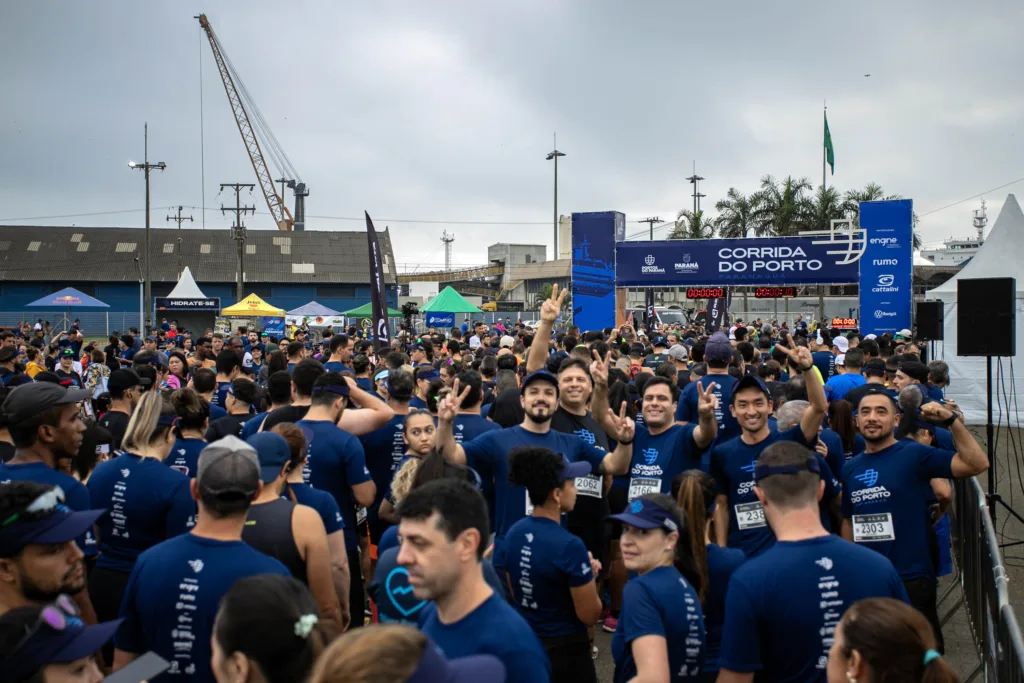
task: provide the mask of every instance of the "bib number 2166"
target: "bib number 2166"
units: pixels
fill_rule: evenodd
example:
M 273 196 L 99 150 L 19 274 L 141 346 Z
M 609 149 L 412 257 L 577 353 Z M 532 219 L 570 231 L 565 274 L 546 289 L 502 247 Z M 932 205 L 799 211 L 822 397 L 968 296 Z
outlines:
M 657 478 L 631 478 L 628 492 L 628 500 L 630 501 L 650 493 L 657 493 L 661 491 L 661 480 Z

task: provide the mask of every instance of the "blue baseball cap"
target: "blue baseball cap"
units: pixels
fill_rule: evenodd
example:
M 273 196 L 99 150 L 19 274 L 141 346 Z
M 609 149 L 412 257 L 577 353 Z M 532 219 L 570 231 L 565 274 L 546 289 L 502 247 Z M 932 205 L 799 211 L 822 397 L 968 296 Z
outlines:
M 630 502 L 622 513 L 615 515 L 611 515 L 607 518 L 641 529 L 662 529 L 669 533 L 679 531 L 679 523 L 672 513 L 649 499 L 640 497 Z
M 734 403 L 739 392 L 746 389 L 755 388 L 759 390 L 770 400 L 772 396 L 767 385 L 759 376 L 752 374 L 746 374 L 733 386 L 730 403 Z
M 529 385 L 537 381 L 546 381 L 554 386 L 557 394 L 559 387 L 557 376 L 545 370 L 538 370 L 526 376 L 522 381 L 521 390 L 524 394 Z
M 704 357 L 706 361 L 727 362 L 732 358 L 733 352 L 733 348 L 727 336 L 723 332 L 719 331 L 714 333 L 707 341 L 705 347 Z
M 563 463 L 557 474 L 559 481 L 563 482 L 567 480 L 589 475 L 592 471 L 591 463 L 584 461 L 569 462 L 563 454 Z
M 476 683 L 483 680 L 489 683 L 505 683 L 507 674 L 504 664 L 494 655 L 477 655 L 448 660 L 441 654 L 435 643 L 429 639 L 416 669 L 408 679 L 406 683 Z
M 87 626 L 76 613 L 75 617 L 61 610 L 58 617 L 56 606 L 44 607 L 38 625 L 7 660 L 0 676 L 0 681 L 16 681 L 25 679 L 51 664 L 68 663 L 94 655 L 111 639 L 123 620 L 119 619 Z M 67 595 L 58 597 L 58 603 L 71 600 Z
M 281 473 L 282 469 L 291 459 L 291 450 L 287 441 L 279 434 L 272 432 L 260 432 L 249 437 L 246 441 L 257 453 L 263 483 L 268 483 L 276 480 Z
M 64 493 L 60 487 L 55 487 L 37 498 L 25 513 L 16 513 L 4 519 L 0 519 L 0 557 L 14 557 L 26 546 L 31 544 L 50 545 L 60 545 L 79 538 L 90 529 L 98 518 L 106 513 L 106 509 L 97 509 L 82 511 L 73 511 L 64 505 Z M 37 506 L 40 510 L 32 510 Z

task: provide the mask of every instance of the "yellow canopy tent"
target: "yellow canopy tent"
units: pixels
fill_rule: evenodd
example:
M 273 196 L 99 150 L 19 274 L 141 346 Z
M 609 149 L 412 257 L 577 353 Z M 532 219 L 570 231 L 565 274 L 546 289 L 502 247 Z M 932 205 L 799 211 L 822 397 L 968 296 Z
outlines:
M 249 295 L 239 302 L 222 310 L 221 315 L 227 317 L 258 317 L 285 316 L 285 310 L 270 305 L 254 293 Z

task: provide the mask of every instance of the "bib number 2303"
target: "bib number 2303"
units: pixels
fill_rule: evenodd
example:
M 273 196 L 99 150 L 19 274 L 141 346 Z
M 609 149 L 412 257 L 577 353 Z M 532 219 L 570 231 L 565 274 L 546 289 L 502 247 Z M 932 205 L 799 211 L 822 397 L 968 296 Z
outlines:
M 855 543 L 865 543 L 895 540 L 893 519 L 892 514 L 888 513 L 857 515 L 853 516 L 853 535 Z
M 661 480 L 657 478 L 631 478 L 628 493 L 628 500 L 630 501 L 650 493 L 659 493 L 661 490 Z

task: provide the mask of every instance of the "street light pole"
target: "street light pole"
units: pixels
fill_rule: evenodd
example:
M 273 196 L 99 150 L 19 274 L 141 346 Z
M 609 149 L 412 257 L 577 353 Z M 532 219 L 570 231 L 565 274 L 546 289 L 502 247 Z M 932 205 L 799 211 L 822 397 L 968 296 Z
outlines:
M 141 166 L 132 161 L 129 162 L 129 167 L 136 170 L 140 169 L 144 171 L 145 183 L 145 202 L 146 206 L 145 229 L 145 274 L 144 278 L 145 324 L 140 332 L 145 336 L 152 324 L 151 315 L 152 311 L 151 272 L 151 261 L 150 238 L 151 233 L 150 208 L 150 171 L 153 169 L 166 170 L 166 165 L 163 161 L 151 164 L 148 161 L 148 121 L 144 126 L 144 162 Z
M 554 200 L 553 223 L 553 243 L 554 251 L 552 260 L 558 260 L 558 230 L 559 226 L 558 205 L 558 185 L 557 181 L 558 175 L 558 157 L 563 157 L 567 155 L 557 150 L 557 145 L 555 139 L 555 148 L 546 156 L 546 160 L 554 160 Z

